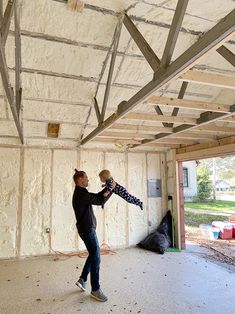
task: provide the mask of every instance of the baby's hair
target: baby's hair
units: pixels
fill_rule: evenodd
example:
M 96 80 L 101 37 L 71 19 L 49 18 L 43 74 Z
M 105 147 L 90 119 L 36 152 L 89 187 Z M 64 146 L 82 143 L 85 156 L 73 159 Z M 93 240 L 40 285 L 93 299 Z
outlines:
M 106 180 L 110 178 L 111 176 L 111 174 L 109 170 L 105 169 L 103 170 L 99 173 L 99 177 Z
M 76 168 L 74 169 L 75 173 L 73 176 L 73 179 L 76 185 L 78 179 L 81 177 L 83 177 L 85 173 L 84 171 L 78 171 Z

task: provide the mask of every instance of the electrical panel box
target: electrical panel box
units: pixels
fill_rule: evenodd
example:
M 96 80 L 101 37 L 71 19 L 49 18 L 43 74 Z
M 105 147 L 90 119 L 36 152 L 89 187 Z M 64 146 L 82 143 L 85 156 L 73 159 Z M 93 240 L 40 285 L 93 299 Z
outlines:
M 162 196 L 161 185 L 161 180 L 159 179 L 148 179 L 148 197 L 150 197 L 155 198 L 160 197 Z

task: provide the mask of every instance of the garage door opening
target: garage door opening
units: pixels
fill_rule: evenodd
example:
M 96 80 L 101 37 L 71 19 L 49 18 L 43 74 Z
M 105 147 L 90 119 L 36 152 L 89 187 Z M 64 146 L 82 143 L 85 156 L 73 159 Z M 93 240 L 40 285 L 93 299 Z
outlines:
M 235 154 L 223 157 L 218 157 L 180 162 L 178 162 L 179 186 L 179 199 L 181 231 L 181 238 L 182 248 L 187 248 L 187 244 L 195 243 L 208 248 L 214 251 L 222 261 L 228 262 L 235 257 L 234 221 L 235 215 Z

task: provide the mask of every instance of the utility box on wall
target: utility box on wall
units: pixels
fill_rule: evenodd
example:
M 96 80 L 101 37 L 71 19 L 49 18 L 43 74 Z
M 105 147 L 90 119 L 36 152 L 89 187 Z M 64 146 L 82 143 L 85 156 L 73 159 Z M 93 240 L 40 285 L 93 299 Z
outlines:
M 152 197 L 152 198 L 156 197 L 160 197 L 162 196 L 161 185 L 161 180 L 159 179 L 148 179 L 148 197 Z

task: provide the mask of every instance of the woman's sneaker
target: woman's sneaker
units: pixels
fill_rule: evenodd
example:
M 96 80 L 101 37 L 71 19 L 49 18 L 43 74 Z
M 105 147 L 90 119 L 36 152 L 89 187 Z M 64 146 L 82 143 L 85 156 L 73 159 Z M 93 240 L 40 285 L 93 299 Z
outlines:
M 108 299 L 104 294 L 101 289 L 99 289 L 95 291 L 91 291 L 91 295 L 90 296 L 99 301 L 104 302 L 108 300 Z
M 82 291 L 86 291 L 86 282 L 80 277 L 78 281 L 75 283 Z

